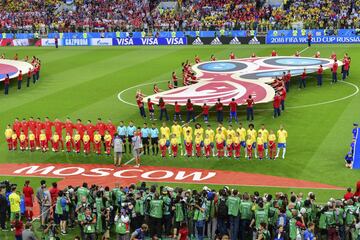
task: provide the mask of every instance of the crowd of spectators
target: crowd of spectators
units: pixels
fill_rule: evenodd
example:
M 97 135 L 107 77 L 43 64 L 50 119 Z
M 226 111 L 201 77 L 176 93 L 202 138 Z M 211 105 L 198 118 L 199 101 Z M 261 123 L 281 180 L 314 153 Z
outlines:
M 50 190 L 43 179 L 39 188 L 34 191 L 28 180 L 23 188 L 6 182 L 0 186 L 1 229 L 7 231 L 9 224 L 15 234 L 23 236 L 31 232 L 32 210 L 35 200 L 40 205 L 40 211 L 41 233 L 45 239 L 58 239 L 59 234 L 65 235 L 79 227 L 81 239 L 134 239 L 144 239 L 146 235 L 154 239 L 165 237 L 179 239 L 204 239 L 205 235 L 209 239 L 248 239 L 252 238 L 257 240 L 280 239 L 352 239 L 358 239 L 360 228 L 359 207 L 360 181 L 357 185 L 357 190 L 353 193 L 350 187 L 341 199 L 332 198 L 325 204 L 318 204 L 314 193 L 310 192 L 306 195 L 292 192 L 289 195 L 281 192 L 275 194 L 243 193 L 225 186 L 219 190 L 211 189 L 206 186 L 201 190 L 186 190 L 179 187 L 173 188 L 165 186 L 148 185 L 144 182 L 140 185 L 131 185 L 127 187 L 121 187 L 117 182 L 112 190 L 109 186 L 89 185 L 85 183 L 81 186 L 68 186 L 60 190 L 55 182 Z M 10 224 L 6 219 L 10 215 Z M 24 228 L 23 221 L 28 221 Z
M 116 0 L 75 0 L 72 5 L 67 5 L 61 0 L 44 0 L 12 1 L 4 0 L 0 7 L 0 32 L 32 32 L 45 33 L 53 31 L 65 32 L 72 31 L 136 31 L 165 30 L 169 31 L 176 30 L 208 30 L 231 29 L 253 30 L 265 31 L 269 29 L 291 29 L 293 24 L 301 21 L 303 28 L 325 28 L 329 29 L 348 28 L 359 28 L 360 0 L 326 0 L 300 1 L 288 0 L 278 7 L 272 7 L 263 0 L 237 0 L 233 1 L 227 0 L 214 1 L 208 0 L 189 0 L 179 1 L 172 7 L 161 7 L 158 0 L 130 0 L 126 1 Z

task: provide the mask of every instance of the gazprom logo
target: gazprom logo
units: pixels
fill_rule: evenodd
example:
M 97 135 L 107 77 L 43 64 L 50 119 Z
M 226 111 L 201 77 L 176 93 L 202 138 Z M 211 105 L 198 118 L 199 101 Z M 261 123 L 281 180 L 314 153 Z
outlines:
M 87 46 L 88 44 L 88 39 L 65 39 L 65 45 L 70 46 Z

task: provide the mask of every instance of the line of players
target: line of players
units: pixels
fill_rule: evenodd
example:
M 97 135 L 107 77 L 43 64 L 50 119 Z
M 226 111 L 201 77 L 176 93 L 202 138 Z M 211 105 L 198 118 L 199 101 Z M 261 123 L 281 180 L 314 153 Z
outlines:
M 151 128 L 148 128 L 146 122 L 141 130 L 144 154 L 150 154 L 150 145 L 152 146 L 152 155 L 157 155 L 160 149 L 161 157 L 171 156 L 176 157 L 180 154 L 189 157 L 195 156 L 198 157 L 230 157 L 240 158 L 242 149 L 243 149 L 245 158 L 250 160 L 254 157 L 261 160 L 265 158 L 274 159 L 278 157 L 282 148 L 282 158 L 285 159 L 286 149 L 286 143 L 288 135 L 286 130 L 281 125 L 279 130 L 275 134 L 272 130 L 268 131 L 263 124 L 260 129 L 256 131 L 253 124 L 249 124 L 248 129 L 245 129 L 240 122 L 237 128 L 233 128 L 231 124 L 226 129 L 220 122 L 214 132 L 210 125 L 207 125 L 206 129 L 202 128 L 200 124 L 196 122 L 194 130 L 187 122 L 182 128 L 175 120 L 170 130 L 165 121 L 159 131 L 153 123 Z
M 35 121 L 32 117 L 27 120 L 23 119 L 21 122 L 17 117 L 11 127 L 10 123 L 6 128 L 5 135 L 9 151 L 17 150 L 18 144 L 21 151 L 29 150 L 32 151 L 40 150 L 43 152 L 48 152 L 50 144 L 53 152 L 65 151 L 69 153 L 71 152 L 80 153 L 83 148 L 84 154 L 89 154 L 92 150 L 96 153 L 101 154 L 103 150 L 107 155 L 111 155 L 111 149 L 113 137 L 116 132 L 116 127 L 110 120 L 106 123 L 99 118 L 95 126 L 89 119 L 86 125 L 82 123 L 81 119 L 77 119 L 77 123 L 73 123 L 68 117 L 64 123 L 58 119 L 51 121 L 47 116 L 43 122 L 39 117 Z M 63 132 L 65 132 L 65 136 L 63 136 Z

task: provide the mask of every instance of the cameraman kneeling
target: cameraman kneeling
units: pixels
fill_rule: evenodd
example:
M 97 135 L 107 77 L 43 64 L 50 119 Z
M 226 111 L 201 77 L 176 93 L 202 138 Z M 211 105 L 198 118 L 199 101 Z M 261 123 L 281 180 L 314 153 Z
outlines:
M 81 219 L 81 224 L 83 227 L 84 234 L 85 236 L 85 240 L 95 240 L 96 238 L 95 230 L 96 220 L 96 215 L 92 213 L 90 207 L 86 208 L 85 213 L 82 220 Z
M 50 218 L 49 222 L 46 226 L 43 233 L 44 233 L 45 239 L 54 240 L 58 240 L 60 239 L 57 235 L 59 232 L 58 226 L 57 226 L 52 218 Z

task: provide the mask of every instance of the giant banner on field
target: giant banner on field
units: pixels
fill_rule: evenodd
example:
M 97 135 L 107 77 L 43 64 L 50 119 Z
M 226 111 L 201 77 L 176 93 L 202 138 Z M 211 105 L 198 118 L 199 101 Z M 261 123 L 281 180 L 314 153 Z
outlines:
M 313 36 L 312 39 L 312 43 L 321 44 L 327 44 L 346 43 L 360 43 L 360 36 Z M 267 35 L 266 40 L 266 44 L 306 44 L 308 39 L 307 36 L 276 36 Z

